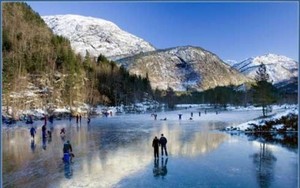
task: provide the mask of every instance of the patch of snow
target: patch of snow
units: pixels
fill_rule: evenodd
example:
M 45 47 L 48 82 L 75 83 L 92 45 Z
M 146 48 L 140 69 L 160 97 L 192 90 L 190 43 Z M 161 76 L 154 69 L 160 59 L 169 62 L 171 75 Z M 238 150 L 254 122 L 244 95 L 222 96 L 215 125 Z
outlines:
M 64 112 L 69 113 L 70 111 L 71 110 L 66 108 L 66 107 L 64 108 L 58 108 L 54 110 L 54 112 L 61 113 L 66 113 Z
M 273 128 L 277 128 L 275 129 L 279 130 L 277 129 L 281 129 L 285 126 L 282 124 L 277 124 L 279 125 L 274 125 Z
M 298 106 L 296 105 L 280 105 L 282 106 L 276 105 L 275 104 L 273 109 L 279 110 L 279 109 L 284 111 L 280 112 L 279 112 L 274 115 L 271 117 L 263 119 L 256 120 L 252 120 L 238 125 L 233 127 L 226 127 L 226 131 L 227 129 L 229 130 L 233 128 L 236 128 L 242 131 L 244 131 L 248 128 L 251 129 L 253 128 L 253 124 L 260 126 L 265 125 L 263 124 L 267 121 L 274 121 L 281 118 L 281 117 L 286 116 L 289 114 L 298 114 Z M 278 126 L 273 126 L 274 128 L 279 129 L 280 126 L 280 128 L 284 125 L 276 125 Z M 243 108 L 238 109 L 239 110 Z M 261 106 L 260 109 L 261 111 Z M 237 110 L 236 108 L 235 110 Z

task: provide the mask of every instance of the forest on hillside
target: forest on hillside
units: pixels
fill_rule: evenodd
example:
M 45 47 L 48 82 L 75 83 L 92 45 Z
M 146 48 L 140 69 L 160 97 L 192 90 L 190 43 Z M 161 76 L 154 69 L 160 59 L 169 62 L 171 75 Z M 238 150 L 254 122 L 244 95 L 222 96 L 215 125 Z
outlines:
M 50 30 L 39 15 L 35 12 L 25 3 L 16 3 L 8 2 L 3 4 L 3 18 L 2 33 L 3 43 L 2 47 L 3 59 L 3 100 L 4 106 L 10 106 L 18 109 L 39 108 L 51 103 L 54 106 L 74 105 L 81 102 L 95 105 L 99 104 L 110 105 L 116 105 L 122 103 L 126 104 L 142 100 L 146 96 L 151 98 L 151 88 L 148 79 L 129 74 L 124 68 L 117 66 L 115 62 L 110 61 L 101 55 L 97 58 L 89 57 L 88 53 L 84 58 L 74 53 L 68 40 L 63 37 L 55 35 Z M 31 98 L 28 90 L 34 91 L 35 98 Z

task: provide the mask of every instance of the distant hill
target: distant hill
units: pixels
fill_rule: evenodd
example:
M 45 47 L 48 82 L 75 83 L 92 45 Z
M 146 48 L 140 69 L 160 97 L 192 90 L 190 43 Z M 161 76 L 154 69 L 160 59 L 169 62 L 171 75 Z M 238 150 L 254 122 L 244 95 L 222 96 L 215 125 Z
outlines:
M 122 59 L 116 61 L 128 69 L 131 73 L 143 76 L 144 77 L 148 76 L 153 89 L 154 88 L 162 89 L 164 90 L 170 87 L 176 91 L 196 90 L 200 91 L 219 86 L 238 85 L 252 81 L 225 63 L 216 55 L 208 51 L 198 47 L 187 46 L 179 47 L 145 53 Z

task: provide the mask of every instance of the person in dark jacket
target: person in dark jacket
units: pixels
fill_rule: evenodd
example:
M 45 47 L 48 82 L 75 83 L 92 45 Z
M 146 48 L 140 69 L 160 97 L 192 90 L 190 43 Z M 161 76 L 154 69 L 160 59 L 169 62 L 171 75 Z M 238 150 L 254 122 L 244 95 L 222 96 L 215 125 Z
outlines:
M 47 131 L 46 127 L 45 123 L 42 127 L 42 138 L 46 138 L 46 129 Z
M 90 117 L 91 116 L 88 116 L 87 121 L 88 125 L 89 124 L 91 120 Z
M 70 158 L 70 162 L 72 162 L 72 157 L 73 159 L 74 155 L 72 152 L 72 147 L 69 140 L 65 143 L 64 142 L 63 151 L 64 155 L 67 154 L 68 154 Z
M 79 119 L 79 115 L 77 113 L 76 118 L 76 123 L 78 124 Z
M 62 128 L 60 132 L 60 135 L 63 135 L 61 134 L 65 135 L 66 133 L 65 132 L 65 128 Z
M 155 136 L 154 140 L 153 138 L 152 146 L 154 149 L 154 157 L 157 158 L 155 157 L 159 158 L 159 146 L 160 144 L 158 138 Z
M 64 144 L 63 151 L 65 153 L 71 153 L 72 151 L 72 147 L 69 140 Z
M 163 136 L 165 135 L 161 134 L 161 138 L 160 138 L 159 142 L 161 146 L 161 153 L 163 157 L 163 149 L 165 151 L 165 155 L 168 156 L 166 145 L 167 143 L 167 139 Z
M 182 117 L 182 114 L 178 114 L 179 118 L 180 121 Z

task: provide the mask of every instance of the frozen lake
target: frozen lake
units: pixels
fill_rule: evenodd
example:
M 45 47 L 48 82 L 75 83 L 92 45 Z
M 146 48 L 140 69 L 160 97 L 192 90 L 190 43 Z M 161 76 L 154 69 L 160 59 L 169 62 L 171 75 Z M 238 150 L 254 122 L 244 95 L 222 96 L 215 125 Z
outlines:
M 261 115 L 261 111 L 248 111 L 222 112 L 217 115 L 212 112 L 206 114 L 202 112 L 200 117 L 194 108 L 193 113 L 193 120 L 189 120 L 191 109 L 169 112 L 159 112 L 156 120 L 149 114 L 123 115 L 118 116 L 93 118 L 89 126 L 83 117 L 81 124 L 76 125 L 74 118 L 70 123 L 68 120 L 54 121 L 52 139 L 43 142 L 41 138 L 41 128 L 43 121 L 35 122 L 37 133 L 34 143 L 31 141 L 28 125 L 20 125 L 3 129 L 3 187 L 122 187 L 247 187 L 283 187 L 296 188 L 298 184 L 298 147 L 291 147 L 279 144 L 257 141 L 243 134 L 237 135 L 232 135 L 217 130 L 226 126 L 245 122 Z M 164 159 L 160 157 L 158 161 L 154 160 L 152 142 L 155 135 L 159 137 L 162 132 L 168 140 L 167 146 L 169 157 Z M 60 137 L 59 132 L 62 127 L 66 128 L 66 140 L 70 140 L 75 154 L 74 163 L 70 165 L 62 164 L 62 150 L 64 141 Z M 182 120 L 178 120 L 178 112 L 183 114 Z M 161 121 L 165 116 L 168 121 Z

